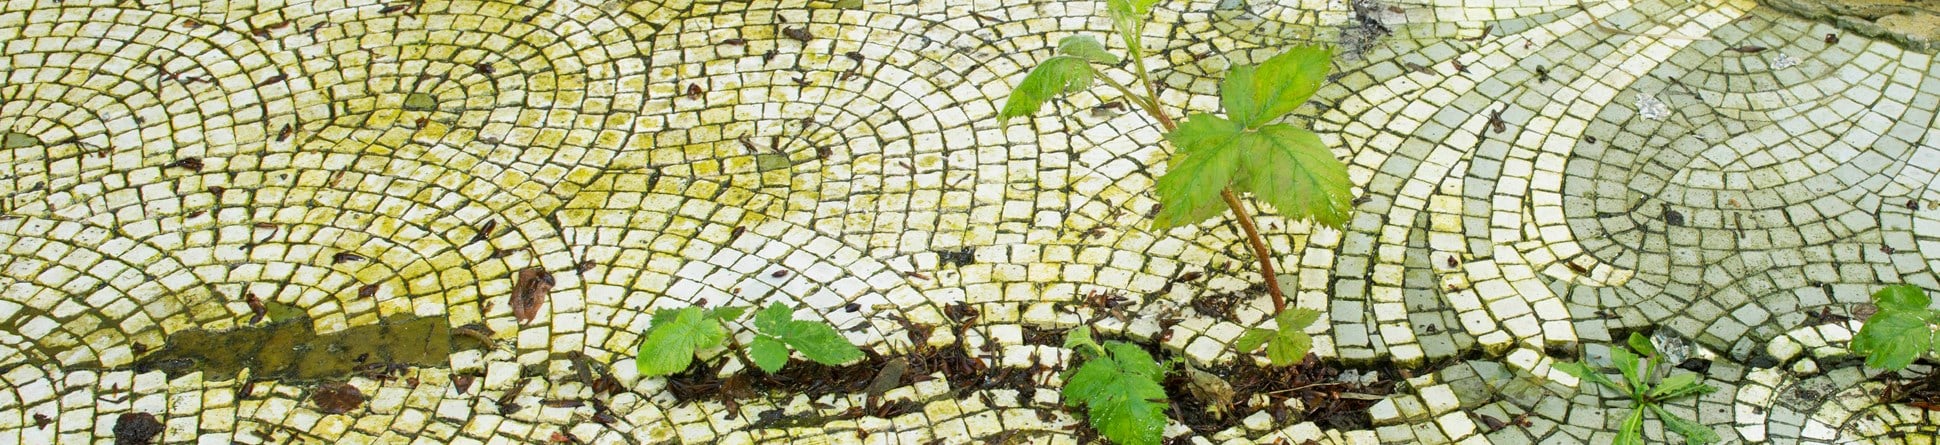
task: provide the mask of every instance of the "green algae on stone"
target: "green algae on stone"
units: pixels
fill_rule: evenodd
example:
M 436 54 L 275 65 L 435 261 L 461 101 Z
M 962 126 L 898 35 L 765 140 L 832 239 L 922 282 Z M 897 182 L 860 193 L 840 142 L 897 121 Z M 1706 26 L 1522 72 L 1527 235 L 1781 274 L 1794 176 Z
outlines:
M 12 131 L 0 131 L 0 149 L 13 149 L 31 147 L 40 145 L 41 141 L 36 137 L 28 134 Z
M 202 371 L 205 379 L 222 381 L 235 378 L 242 369 L 251 369 L 251 378 L 306 381 L 340 378 L 356 372 L 360 367 L 384 365 L 435 367 L 448 365 L 448 358 L 453 352 L 490 347 L 480 340 L 465 335 L 455 335 L 444 316 L 422 317 L 397 316 L 385 319 L 377 324 L 353 327 L 337 333 L 318 335 L 310 318 L 300 317 L 283 322 L 218 331 L 188 330 L 169 335 L 162 349 L 136 360 L 135 367 L 141 371 L 160 370 L 174 377 Z
M 427 93 L 417 92 L 407 94 L 402 105 L 405 110 L 414 111 L 435 111 L 437 104 L 437 100 Z

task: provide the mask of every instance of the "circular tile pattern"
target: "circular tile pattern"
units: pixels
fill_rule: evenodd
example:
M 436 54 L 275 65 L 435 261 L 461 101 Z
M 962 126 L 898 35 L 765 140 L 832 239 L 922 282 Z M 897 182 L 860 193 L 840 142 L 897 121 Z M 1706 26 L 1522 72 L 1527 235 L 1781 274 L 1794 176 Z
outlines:
M 0 246 L 0 438 L 26 442 L 104 442 L 123 413 L 155 414 L 166 442 L 538 442 L 1076 440 L 1048 376 L 1034 389 L 961 387 L 937 375 L 881 394 L 917 406 L 884 416 L 849 416 L 870 406 L 868 393 L 682 403 L 662 378 L 640 378 L 628 363 L 656 308 L 786 303 L 880 355 L 908 351 L 911 326 L 937 325 L 930 343 L 962 345 L 973 361 L 1013 373 L 1065 362 L 1052 334 L 1084 323 L 1210 364 L 1240 359 L 1227 345 L 1266 312 L 1252 258 L 1229 221 L 1153 233 L 1146 220 L 1168 151 L 1159 128 L 1102 88 L 1057 100 L 1041 115 L 1000 123 L 994 117 L 1014 82 L 1068 34 L 1105 35 L 1104 3 L 783 2 L 591 1 L 548 2 L 149 2 L 138 9 L 108 2 L 16 2 L 0 8 Z M 1882 282 L 1940 286 L 1940 207 L 1931 56 L 1733 1 L 1700 5 L 1661 1 L 1390 4 L 1386 2 L 1164 1 L 1143 36 L 1167 110 L 1216 112 L 1219 80 L 1231 66 L 1265 59 L 1292 42 L 1340 45 L 1335 77 L 1291 122 L 1316 128 L 1349 164 L 1360 211 L 1343 231 L 1260 215 L 1293 305 L 1324 310 L 1314 351 L 1330 362 L 1403 368 L 1414 377 L 1365 413 L 1370 427 L 1345 431 L 1260 414 L 1196 441 L 1597 443 L 1612 438 L 1627 399 L 1587 389 L 1550 365 L 1578 350 L 1599 364 L 1613 338 L 1648 327 L 1710 364 L 1706 379 L 1723 391 L 1669 408 L 1747 442 L 1888 442 L 1936 434 L 1925 411 L 1867 401 L 1879 386 L 1844 350 L 1859 304 Z M 484 337 L 492 347 L 457 351 L 429 366 L 341 378 L 369 399 L 347 413 L 328 413 L 319 383 L 166 371 L 131 364 L 178 332 L 250 325 L 253 299 L 310 316 L 319 336 L 342 335 L 393 316 L 422 317 Z M 510 294 L 537 270 L 551 276 L 547 298 L 529 324 L 514 317 Z M 607 370 L 628 390 L 611 394 L 585 375 Z

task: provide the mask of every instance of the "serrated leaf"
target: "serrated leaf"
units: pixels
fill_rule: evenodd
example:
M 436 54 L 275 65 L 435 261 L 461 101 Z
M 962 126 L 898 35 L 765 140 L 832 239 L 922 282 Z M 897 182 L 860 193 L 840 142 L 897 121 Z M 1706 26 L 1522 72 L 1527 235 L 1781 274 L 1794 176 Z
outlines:
M 1190 116 L 1176 128 L 1165 135 L 1177 149 L 1169 170 L 1157 180 L 1155 190 L 1163 207 L 1153 220 L 1153 229 L 1162 230 L 1197 223 L 1221 214 L 1228 208 L 1220 195 L 1223 190 L 1234 182 L 1242 160 L 1240 151 L 1232 149 L 1235 139 L 1241 135 L 1241 127 L 1226 119 L 1206 114 L 1196 114 Z
M 1235 345 L 1237 352 L 1244 354 L 1256 350 L 1263 345 L 1276 334 L 1275 330 L 1256 328 L 1250 328 L 1244 332 L 1236 340 Z
M 1701 381 L 1701 377 L 1695 374 L 1680 374 L 1665 378 L 1649 391 L 1650 398 L 1659 401 L 1671 401 L 1687 397 L 1715 392 L 1717 388 Z
M 1102 436 L 1118 444 L 1157 445 L 1161 439 L 1166 420 L 1164 416 L 1166 394 L 1158 382 L 1164 372 L 1151 357 L 1135 345 L 1119 342 L 1109 342 L 1104 347 L 1110 354 L 1088 359 L 1071 375 L 1062 391 L 1066 405 L 1087 407 L 1087 416 L 1091 424 Z
M 1664 425 L 1665 429 L 1684 437 L 1686 445 L 1706 445 L 1721 442 L 1721 438 L 1714 430 L 1700 423 L 1678 416 L 1655 404 L 1648 404 L 1649 408 L 1660 420 Z
M 723 321 L 732 321 L 737 319 L 750 308 L 746 306 L 724 306 L 716 308 L 710 310 L 708 316 Z
M 1067 55 L 1102 64 L 1111 65 L 1119 62 L 1119 58 L 1108 51 L 1100 41 L 1088 35 L 1073 35 L 1061 39 L 1058 46 L 1058 54 Z
M 1158 0 L 1107 0 L 1107 7 L 1109 12 L 1115 19 L 1120 17 L 1142 21 L 1152 5 L 1156 4 Z
M 1630 394 L 1642 387 L 1642 379 L 1640 371 L 1640 364 L 1636 355 L 1623 348 L 1612 348 L 1610 357 L 1613 365 L 1618 369 L 1623 378 L 1625 385 L 1623 393 Z
M 1158 0 L 1106 0 L 1107 9 L 1115 30 L 1126 44 L 1131 57 L 1136 58 L 1142 57 L 1143 53 L 1142 42 L 1142 30 L 1151 6 Z
M 1552 367 L 1580 379 L 1590 381 L 1604 386 L 1612 390 L 1621 392 L 1625 392 L 1620 386 L 1592 368 L 1581 363 L 1573 362 L 1555 362 Z
M 1280 331 L 1267 345 L 1269 360 L 1273 366 L 1288 366 L 1301 362 L 1311 347 L 1311 338 L 1303 332 L 1295 331 Z
M 1085 326 L 1081 326 L 1067 332 L 1067 337 L 1064 343 L 1064 348 L 1071 350 L 1082 356 L 1090 357 L 1101 356 L 1107 352 L 1092 339 L 1090 328 Z
M 1647 357 L 1655 357 L 1657 353 L 1656 349 L 1649 339 L 1640 333 L 1632 332 L 1627 341 L 1628 346 L 1638 354 Z
M 1867 356 L 1866 366 L 1893 371 L 1904 369 L 1922 353 L 1931 349 L 1933 333 L 1923 312 L 1883 310 L 1874 315 L 1863 324 L 1851 345 L 1855 353 Z
M 1644 445 L 1642 431 L 1644 410 L 1640 408 L 1633 408 L 1629 413 L 1620 426 L 1618 434 L 1612 445 Z
M 660 309 L 653 315 L 653 322 L 637 351 L 636 365 L 642 376 L 663 376 L 679 372 L 690 366 L 697 351 L 718 345 L 726 338 L 727 332 L 719 322 L 706 316 L 706 312 L 696 306 L 677 309 Z
M 1345 164 L 1335 158 L 1316 135 L 1309 131 L 1284 124 L 1275 124 L 1263 128 L 1247 137 L 1238 138 L 1243 170 L 1235 186 L 1236 191 L 1250 192 L 1257 198 L 1272 206 L 1280 215 L 1292 219 L 1311 219 L 1328 226 L 1338 228 L 1343 227 L 1351 212 L 1353 198 Z
M 1105 347 L 1123 371 L 1148 378 L 1157 382 L 1165 372 L 1145 350 L 1134 344 L 1115 341 L 1105 343 Z M 1164 398 L 1161 394 L 1158 398 Z
M 1331 68 L 1332 50 L 1327 48 L 1308 46 L 1294 48 L 1255 66 L 1234 66 L 1220 86 L 1221 102 L 1229 118 L 1248 128 L 1256 128 L 1286 115 L 1305 103 L 1321 86 Z
M 755 313 L 753 320 L 753 325 L 756 331 L 767 335 L 780 337 L 788 324 L 793 319 L 792 310 L 782 303 L 777 302 Z
M 1688 386 L 1694 385 L 1698 384 L 1697 374 L 1678 374 L 1667 377 L 1655 384 L 1647 394 L 1654 398 L 1658 398 L 1665 394 L 1680 390 Z
M 807 358 L 818 363 L 832 366 L 845 364 L 862 358 L 863 354 L 860 349 L 851 343 L 835 329 L 824 321 L 798 321 L 790 321 L 787 334 L 780 337 L 785 343 L 801 353 Z
M 793 310 L 778 301 L 756 313 L 754 319 L 754 327 L 757 332 L 799 352 L 809 360 L 828 365 L 839 365 L 862 358 L 862 352 L 825 321 L 793 320 Z M 787 354 L 784 347 L 780 359 L 785 362 Z M 757 357 L 756 361 L 763 360 Z
M 1315 310 L 1303 308 L 1290 308 L 1280 312 L 1275 317 L 1277 327 L 1282 331 L 1301 331 L 1312 324 L 1317 321 L 1321 313 Z
M 751 343 L 748 350 L 749 356 L 757 367 L 766 372 L 772 374 L 777 372 L 784 367 L 790 355 L 786 346 L 782 342 L 767 336 L 758 335 Z
M 1031 116 L 1038 112 L 1043 103 L 1059 95 L 1083 90 L 1089 87 L 1093 79 L 1093 71 L 1084 59 L 1071 56 L 1055 56 L 1045 60 L 1031 70 L 1011 93 L 999 115 L 1000 120 L 1007 120 L 1011 118 Z
M 1883 311 L 1914 311 L 1925 310 L 1931 302 L 1930 298 L 1922 288 L 1913 285 L 1900 284 L 1885 287 L 1872 295 L 1872 301 Z

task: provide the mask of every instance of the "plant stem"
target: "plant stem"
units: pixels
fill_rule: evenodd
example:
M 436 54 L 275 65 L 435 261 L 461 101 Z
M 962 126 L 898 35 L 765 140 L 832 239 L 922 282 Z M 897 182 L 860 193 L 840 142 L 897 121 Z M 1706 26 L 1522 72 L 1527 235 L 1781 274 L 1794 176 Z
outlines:
M 1098 75 L 1096 78 L 1111 87 L 1119 91 L 1124 99 L 1144 109 L 1147 114 L 1162 119 L 1161 123 L 1169 123 L 1171 120 L 1163 118 L 1164 114 L 1161 110 L 1157 108 L 1157 104 L 1148 100 L 1143 96 L 1133 92 L 1128 87 L 1109 78 L 1108 76 Z M 1173 127 L 1167 126 L 1168 129 Z
M 1235 215 L 1260 265 L 1262 277 L 1272 301 L 1276 315 L 1286 309 L 1287 301 L 1277 279 L 1277 274 L 1273 265 L 1271 252 L 1265 243 L 1246 207 L 1231 188 L 1227 187 L 1221 190 L 1221 196 Z M 1151 81 L 1141 57 L 1134 53 L 1134 60 L 1139 80 L 1146 85 L 1147 95 L 1143 101 L 1134 101 L 1143 107 L 1148 114 L 1157 119 L 1163 128 L 1169 132 L 1176 129 L 1177 125 L 1159 106 L 1156 87 Z M 1096 76 L 1129 97 L 1136 97 L 1126 87 L 1104 76 Z
M 1261 267 L 1261 273 L 1274 305 L 1274 315 L 1286 310 L 1286 300 L 1277 280 L 1277 274 L 1273 265 L 1271 252 L 1259 233 L 1253 220 L 1247 212 L 1243 203 L 1229 187 L 1221 191 L 1222 196 L 1227 204 L 1234 212 L 1241 227 L 1247 236 Z

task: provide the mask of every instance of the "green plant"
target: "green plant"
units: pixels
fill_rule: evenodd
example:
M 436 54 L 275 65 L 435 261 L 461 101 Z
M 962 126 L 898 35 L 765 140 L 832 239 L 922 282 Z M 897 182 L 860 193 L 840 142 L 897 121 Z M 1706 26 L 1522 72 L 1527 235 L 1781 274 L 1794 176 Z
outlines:
M 1288 309 L 1278 282 L 1270 252 L 1238 193 L 1247 192 L 1290 218 L 1312 220 L 1337 229 L 1345 224 L 1352 207 L 1351 184 L 1344 164 L 1333 156 L 1315 133 L 1289 124 L 1275 122 L 1304 104 L 1326 79 L 1332 59 L 1331 49 L 1298 46 L 1254 66 L 1233 66 L 1218 88 L 1225 115 L 1193 113 L 1177 124 L 1159 103 L 1157 87 L 1146 67 L 1140 35 L 1153 0 L 1107 0 L 1107 7 L 1116 32 L 1125 44 L 1130 73 L 1144 88 L 1141 94 L 1112 79 L 1107 71 L 1120 64 L 1120 58 L 1093 37 L 1079 35 L 1062 38 L 1055 54 L 1028 72 L 998 114 L 1002 120 L 1033 115 L 1048 101 L 1060 95 L 1088 89 L 1095 80 L 1119 91 L 1122 99 L 1137 106 L 1164 127 L 1166 140 L 1177 149 L 1165 174 L 1158 178 L 1155 189 L 1161 206 L 1152 223 L 1156 231 L 1199 223 L 1231 210 L 1256 257 L 1277 318 Z
M 1239 337 L 1235 345 L 1238 351 L 1244 353 L 1252 352 L 1265 344 L 1270 363 L 1275 366 L 1289 366 L 1300 362 L 1311 348 L 1312 340 L 1303 330 L 1319 318 L 1320 312 L 1309 309 L 1297 308 L 1279 312 L 1274 318 L 1276 329 L 1250 328 Z
M 1928 308 L 1932 299 L 1918 286 L 1901 284 L 1888 286 L 1874 293 L 1871 298 L 1878 311 L 1865 321 L 1849 346 L 1854 352 L 1867 357 L 1866 366 L 1893 371 L 1902 370 L 1922 354 L 1940 355 L 1940 342 L 1935 341 L 1937 325 L 1940 321 L 1940 312 Z
M 720 345 L 729 338 L 727 323 L 738 318 L 747 311 L 748 307 L 733 306 L 710 309 L 691 307 L 657 310 L 652 317 L 652 323 L 638 347 L 635 366 L 643 376 L 662 376 L 674 374 L 689 367 L 697 353 Z M 791 308 L 781 303 L 775 303 L 755 314 L 753 324 L 755 339 L 742 358 L 769 373 L 778 372 L 788 360 L 791 347 L 812 361 L 829 365 L 838 365 L 861 358 L 862 352 L 825 322 L 793 320 Z
M 1622 376 L 1623 383 L 1612 381 L 1599 371 L 1581 363 L 1571 362 L 1559 362 L 1554 365 L 1557 369 L 1583 380 L 1593 382 L 1629 396 L 1636 406 L 1625 416 L 1614 445 L 1643 445 L 1642 429 L 1646 410 L 1657 416 L 1665 428 L 1682 436 L 1688 445 L 1714 444 L 1721 440 L 1715 431 L 1697 422 L 1675 415 L 1661 406 L 1667 402 L 1714 392 L 1718 388 L 1702 382 L 1697 374 L 1677 374 L 1658 379 L 1657 349 L 1648 339 L 1639 333 L 1632 333 L 1628 340 L 1629 349 L 1620 346 L 1611 348 L 1611 360 Z
M 1167 421 L 1164 412 L 1167 405 L 1166 394 L 1161 384 L 1165 371 L 1148 353 L 1136 345 L 1117 341 L 1108 341 L 1101 346 L 1092 339 L 1089 328 L 1082 326 L 1067 333 L 1065 347 L 1072 350 L 1083 364 L 1066 374 L 1062 394 L 1068 406 L 1083 406 L 1087 408 L 1087 417 L 1093 428 L 1114 443 L 1132 445 L 1158 445 Z
M 859 349 L 842 337 L 838 331 L 824 321 L 805 321 L 792 319 L 793 310 L 779 302 L 754 314 L 755 338 L 749 346 L 749 354 L 755 364 L 764 371 L 771 373 L 778 372 L 788 360 L 790 348 L 800 352 L 810 360 L 827 365 L 836 365 L 860 359 L 863 355 Z

